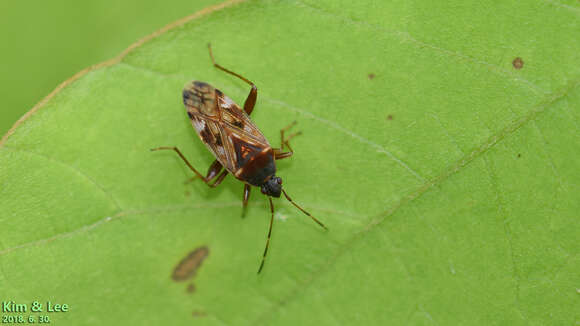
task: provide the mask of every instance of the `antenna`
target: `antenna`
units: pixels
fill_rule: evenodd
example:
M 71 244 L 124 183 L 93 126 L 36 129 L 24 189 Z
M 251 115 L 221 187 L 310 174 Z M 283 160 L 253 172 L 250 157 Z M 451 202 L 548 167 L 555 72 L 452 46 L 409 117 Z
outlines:
M 268 196 L 269 202 L 270 202 L 271 218 L 269 228 L 269 232 L 268 232 L 266 245 L 261 263 L 258 271 L 258 275 L 260 273 L 264 265 L 265 260 L 269 246 L 274 216 L 274 208 L 273 203 L 271 197 Z
M 322 223 L 308 212 L 306 211 L 294 202 L 285 191 L 283 188 L 282 191 L 287 200 L 300 210 L 306 215 L 310 217 L 318 224 L 326 230 L 328 230 L 328 228 Z

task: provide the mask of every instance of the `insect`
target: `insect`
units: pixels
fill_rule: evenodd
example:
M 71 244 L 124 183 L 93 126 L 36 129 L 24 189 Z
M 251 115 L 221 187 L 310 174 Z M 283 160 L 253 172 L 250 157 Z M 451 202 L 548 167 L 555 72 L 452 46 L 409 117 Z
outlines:
M 295 133 L 286 138 L 284 133 L 297 122 L 294 122 L 280 131 L 281 139 L 280 148 L 273 148 L 249 117 L 253 110 L 257 99 L 257 88 L 254 83 L 242 76 L 216 63 L 211 48 L 211 44 L 208 44 L 209 53 L 213 66 L 244 81 L 252 87 L 245 101 L 243 110 L 220 90 L 204 82 L 198 81 L 193 81 L 185 85 L 182 94 L 188 116 L 201 140 L 214 155 L 216 159 L 210 166 L 205 177 L 193 167 L 177 147 L 159 147 L 150 150 L 174 150 L 193 173 L 211 188 L 217 187 L 227 175 L 231 174 L 244 183 L 243 198 L 243 210 L 246 210 L 252 186 L 259 187 L 262 193 L 268 196 L 271 215 L 266 244 L 261 262 L 258 271 L 260 273 L 264 265 L 269 246 L 274 216 L 274 208 L 272 197 L 280 198 L 281 194 L 293 205 L 323 228 L 328 229 L 325 225 L 293 201 L 282 187 L 282 179 L 276 176 L 276 170 L 275 161 L 293 156 L 293 151 L 289 143 L 290 139 L 300 133 Z M 286 146 L 289 151 L 283 151 Z

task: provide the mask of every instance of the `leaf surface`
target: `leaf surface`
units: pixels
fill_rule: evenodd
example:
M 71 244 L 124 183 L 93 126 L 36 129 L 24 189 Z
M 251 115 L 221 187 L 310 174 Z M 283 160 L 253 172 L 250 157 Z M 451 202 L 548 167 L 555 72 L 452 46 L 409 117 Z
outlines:
M 0 151 L 0 294 L 18 302 L 55 300 L 71 305 L 71 312 L 51 316 L 56 322 L 81 324 L 265 324 L 269 325 L 402 324 L 569 324 L 579 321 L 578 171 L 580 81 L 577 2 L 561 3 L 546 1 L 429 4 L 422 2 L 250 1 L 203 13 L 138 45 L 117 60 L 90 71 L 66 85 L 5 138 Z M 246 218 L 241 218 L 242 184 L 230 176 L 217 189 L 208 189 L 203 183 L 183 184 L 192 174 L 173 152 L 149 152 L 157 146 L 178 146 L 198 170 L 204 171 L 214 160 L 190 126 L 181 98 L 182 85 L 193 79 L 209 82 L 242 104 L 250 88 L 244 83 L 212 67 L 205 44 L 212 42 L 217 62 L 253 81 L 259 87 L 258 104 L 251 117 L 275 147 L 279 142 L 279 130 L 296 119 L 303 134 L 291 141 L 296 155 L 276 165 L 290 196 L 330 227 L 326 233 L 284 200 L 275 200 L 276 216 L 269 255 L 263 273 L 256 275 L 265 242 L 269 213 L 266 199 L 254 188 Z M 173 270 L 187 254 L 205 245 L 209 252 L 191 279 L 180 283 L 172 279 Z

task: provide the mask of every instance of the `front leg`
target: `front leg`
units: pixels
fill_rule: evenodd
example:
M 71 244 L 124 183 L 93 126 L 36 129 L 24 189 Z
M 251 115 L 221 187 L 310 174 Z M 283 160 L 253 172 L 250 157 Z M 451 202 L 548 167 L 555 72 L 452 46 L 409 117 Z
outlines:
M 288 152 L 284 152 L 279 148 L 275 148 L 273 149 L 274 153 L 274 156 L 275 160 L 280 160 L 285 158 L 290 157 L 294 154 L 293 153 L 292 151 Z
M 301 134 L 301 132 L 300 131 L 292 134 L 287 138 L 285 140 L 285 132 L 287 131 L 297 123 L 298 122 L 294 121 L 291 124 L 280 130 L 281 140 L 281 144 L 280 148 L 276 148 L 272 150 L 274 150 L 274 156 L 276 160 L 284 159 L 293 155 L 293 151 L 289 143 L 289 140 L 296 136 Z M 284 152 L 284 146 L 288 147 L 289 151 L 288 152 Z

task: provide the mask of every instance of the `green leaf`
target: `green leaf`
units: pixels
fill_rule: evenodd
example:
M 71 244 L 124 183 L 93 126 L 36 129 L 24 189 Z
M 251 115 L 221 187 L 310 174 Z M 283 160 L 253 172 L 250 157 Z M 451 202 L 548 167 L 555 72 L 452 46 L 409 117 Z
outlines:
M 348 324 L 529 325 L 578 323 L 580 279 L 578 175 L 580 81 L 577 2 L 527 1 L 468 3 L 323 1 L 250 1 L 206 11 L 131 48 L 119 58 L 74 78 L 5 137 L 0 148 L 0 291 L 2 299 L 22 303 L 53 301 L 70 305 L 70 312 L 48 314 L 54 324 L 140 324 L 327 325 Z M 263 195 L 254 188 L 246 218 L 241 218 L 242 183 L 229 176 L 219 188 L 209 189 L 202 183 L 183 184 L 192 174 L 173 152 L 149 152 L 150 147 L 177 145 L 197 169 L 204 170 L 214 159 L 192 129 L 181 100 L 181 87 L 192 78 L 209 82 L 242 104 L 250 88 L 245 83 L 212 67 L 205 45 L 210 41 L 218 63 L 252 80 L 259 87 L 258 104 L 251 117 L 275 147 L 279 143 L 279 129 L 296 119 L 303 135 L 292 140 L 295 156 L 276 164 L 285 188 L 296 201 L 330 227 L 327 233 L 283 199 L 275 200 L 276 216 L 268 259 L 262 274 L 256 275 L 266 238 L 270 210 Z M 191 252 L 201 264 L 187 281 L 173 275 L 175 267 Z
M 0 99 L 0 137 L 31 107 L 63 80 L 85 67 L 115 56 L 135 40 L 168 23 L 189 13 L 219 2 L 219 0 L 171 0 L 167 1 L 145 0 L 111 0 L 89 1 L 62 0 L 35 2 L 32 7 L 30 2 L 16 1 L 0 1 L 0 38 L 4 51 L 0 51 L 0 83 L 2 87 L 2 95 Z

